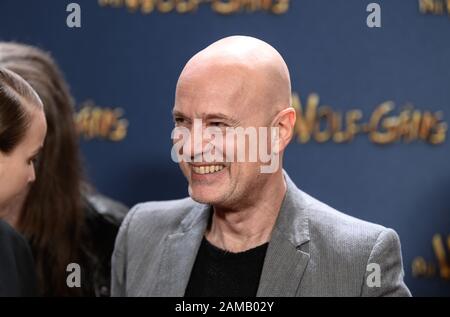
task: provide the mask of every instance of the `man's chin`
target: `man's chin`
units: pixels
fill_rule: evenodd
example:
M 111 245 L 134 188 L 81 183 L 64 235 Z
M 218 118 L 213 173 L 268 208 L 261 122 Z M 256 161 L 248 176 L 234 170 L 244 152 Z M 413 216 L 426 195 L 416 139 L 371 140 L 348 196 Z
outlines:
M 195 201 L 199 203 L 205 204 L 214 205 L 221 201 L 221 199 L 217 194 L 217 192 L 211 193 L 213 192 L 208 192 L 202 191 L 192 190 L 191 186 L 189 186 L 189 194 L 191 198 Z

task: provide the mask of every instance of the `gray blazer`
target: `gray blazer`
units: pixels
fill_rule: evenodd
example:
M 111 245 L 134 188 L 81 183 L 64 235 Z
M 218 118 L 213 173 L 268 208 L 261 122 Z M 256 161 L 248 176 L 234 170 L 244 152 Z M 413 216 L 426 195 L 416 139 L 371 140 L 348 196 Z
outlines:
M 266 296 L 411 296 L 410 292 L 404 283 L 401 251 L 399 238 L 395 231 L 378 225 L 359 220 L 335 210 L 298 189 L 285 172 L 287 191 L 279 215 L 272 233 L 264 263 L 257 295 Z M 112 259 L 112 296 L 183 296 L 188 282 L 193 265 L 211 213 L 211 206 L 196 203 L 189 198 L 179 200 L 142 203 L 134 207 L 128 214 L 119 231 Z M 380 283 L 376 285 L 375 270 L 367 266 L 372 263 L 379 265 L 380 271 Z

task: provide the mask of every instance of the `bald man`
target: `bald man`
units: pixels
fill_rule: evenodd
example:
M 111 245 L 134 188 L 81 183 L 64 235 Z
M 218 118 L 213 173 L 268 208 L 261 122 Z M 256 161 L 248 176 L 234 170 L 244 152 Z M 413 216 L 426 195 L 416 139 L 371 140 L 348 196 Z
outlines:
M 410 292 L 403 282 L 403 272 L 399 238 L 393 230 L 359 220 L 341 213 L 311 197 L 296 187 L 282 167 L 283 153 L 293 136 L 295 112 L 291 105 L 291 87 L 288 67 L 279 53 L 267 43 L 251 37 L 233 36 L 215 42 L 191 58 L 184 68 L 177 83 L 173 113 L 175 130 L 190 134 L 187 138 L 174 138 L 174 145 L 179 145 L 175 156 L 188 182 L 189 198 L 178 200 L 138 204 L 129 213 L 123 223 L 118 236 L 112 260 L 112 296 L 389 296 L 409 296 Z M 266 146 L 270 160 L 251 159 L 250 151 L 255 148 L 255 142 L 237 142 L 239 128 L 257 131 L 257 147 Z M 226 135 L 223 143 L 214 143 L 205 131 L 213 131 L 215 136 Z M 243 159 L 235 158 L 240 151 L 244 153 Z M 200 130 L 200 138 L 195 138 L 195 130 Z M 229 138 L 228 131 L 235 133 Z

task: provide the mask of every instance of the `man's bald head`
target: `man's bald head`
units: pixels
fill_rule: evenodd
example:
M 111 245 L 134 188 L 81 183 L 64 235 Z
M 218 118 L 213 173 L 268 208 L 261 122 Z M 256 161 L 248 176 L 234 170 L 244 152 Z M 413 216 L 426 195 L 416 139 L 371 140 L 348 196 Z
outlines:
M 291 106 L 291 86 L 288 68 L 284 60 L 277 50 L 267 43 L 255 38 L 246 36 L 232 36 L 220 40 L 212 44 L 198 53 L 190 59 L 184 68 L 180 76 L 178 86 L 191 80 L 203 78 L 209 83 L 218 80 L 226 80 L 225 76 L 229 78 L 229 84 L 236 86 L 236 93 L 240 93 L 242 98 L 248 102 L 253 111 L 262 111 L 269 116 Z

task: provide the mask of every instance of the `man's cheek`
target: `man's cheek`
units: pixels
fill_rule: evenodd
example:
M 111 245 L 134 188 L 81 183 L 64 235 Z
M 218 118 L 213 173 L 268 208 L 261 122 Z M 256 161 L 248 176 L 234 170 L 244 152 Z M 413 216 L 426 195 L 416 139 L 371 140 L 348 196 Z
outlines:
M 184 174 L 187 176 L 189 175 L 189 171 L 188 167 L 186 163 L 181 161 L 180 163 L 179 161 L 179 166 L 181 170 L 183 173 Z

